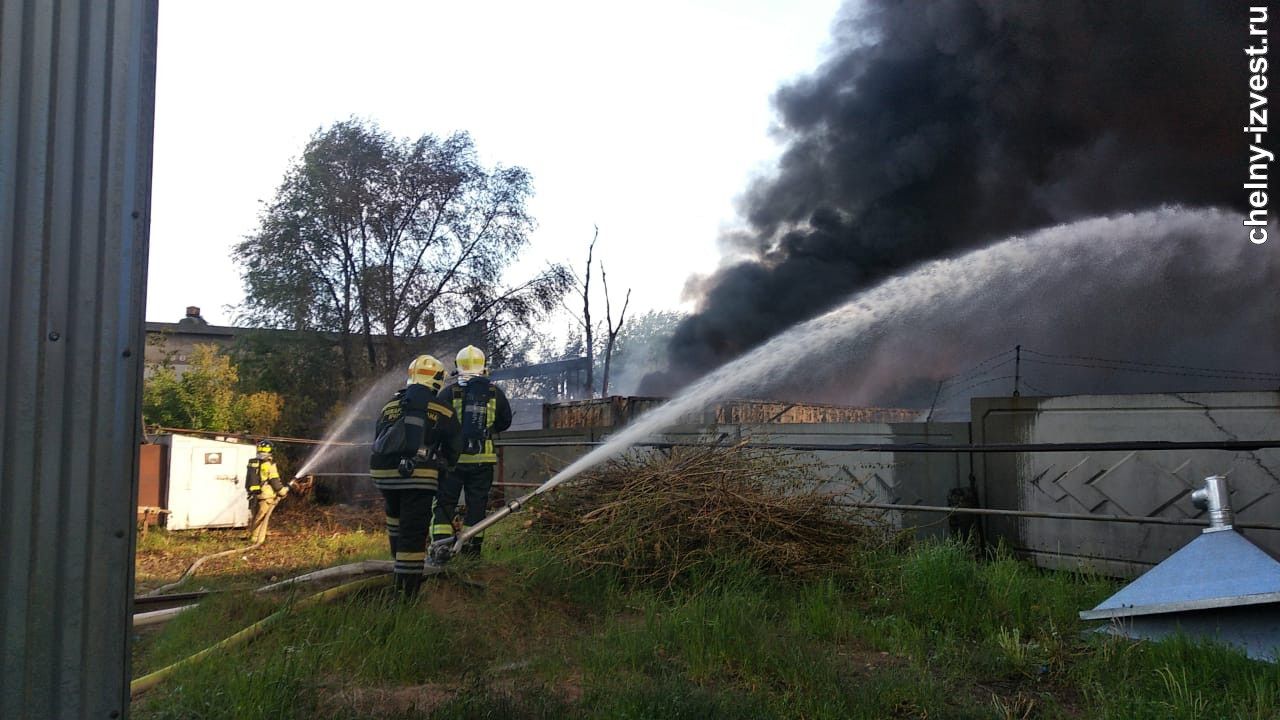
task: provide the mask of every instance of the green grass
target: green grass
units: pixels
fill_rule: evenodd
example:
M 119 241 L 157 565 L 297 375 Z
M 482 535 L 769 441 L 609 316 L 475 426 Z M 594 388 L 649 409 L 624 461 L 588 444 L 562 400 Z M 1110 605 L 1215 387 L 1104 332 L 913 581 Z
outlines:
M 1075 613 L 1112 593 L 1117 583 L 1087 574 L 1044 572 L 1004 555 L 977 557 L 962 543 L 935 543 L 863 557 L 840 577 L 797 585 L 730 563 L 717 570 L 715 585 L 688 581 L 676 590 L 629 589 L 612 574 L 572 575 L 550 553 L 511 534 L 491 536 L 484 564 L 456 564 L 455 573 L 487 585 L 484 590 L 446 578 L 430 580 L 423 601 L 409 607 L 373 593 L 328 606 L 298 610 L 256 643 L 177 674 L 133 708 L 137 718 L 673 718 L 1280 718 L 1280 669 L 1213 646 L 1177 639 L 1159 643 L 1138 643 L 1086 634 Z M 240 593 L 213 598 L 140 643 L 134 673 L 156 668 L 217 640 L 288 602 Z
M 362 529 L 334 532 L 300 532 L 295 529 L 291 533 L 272 531 L 266 544 L 256 549 L 209 561 L 189 580 L 167 592 L 180 592 L 197 589 L 226 590 L 257 588 L 272 581 L 316 569 L 367 559 L 384 559 L 388 557 L 387 542 L 383 533 Z M 140 593 L 176 580 L 196 558 L 226 550 L 248 546 L 243 530 L 182 531 L 170 532 L 153 528 L 145 537 L 139 536 L 137 554 L 139 561 L 135 582 Z

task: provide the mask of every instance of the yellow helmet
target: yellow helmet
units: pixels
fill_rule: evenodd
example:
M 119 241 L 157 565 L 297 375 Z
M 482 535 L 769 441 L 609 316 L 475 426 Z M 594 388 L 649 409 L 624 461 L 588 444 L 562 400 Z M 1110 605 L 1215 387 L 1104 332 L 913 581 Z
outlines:
M 407 384 L 420 384 L 428 387 L 434 391 L 438 391 L 443 386 L 444 372 L 444 365 L 432 355 L 419 355 L 410 365 L 408 369 L 408 379 Z
M 471 375 L 479 375 L 484 373 L 486 360 L 484 352 L 475 346 L 469 345 L 460 350 L 457 355 L 455 360 L 457 369 L 460 374 Z

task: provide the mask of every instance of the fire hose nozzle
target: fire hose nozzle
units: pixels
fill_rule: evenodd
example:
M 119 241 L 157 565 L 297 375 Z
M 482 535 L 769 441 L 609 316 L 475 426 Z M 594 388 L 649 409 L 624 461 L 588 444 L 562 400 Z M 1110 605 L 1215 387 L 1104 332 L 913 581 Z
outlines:
M 428 552 L 428 557 L 431 565 L 442 566 L 448 562 L 455 553 L 453 546 L 455 542 L 455 537 L 449 537 L 436 540 L 431 543 Z

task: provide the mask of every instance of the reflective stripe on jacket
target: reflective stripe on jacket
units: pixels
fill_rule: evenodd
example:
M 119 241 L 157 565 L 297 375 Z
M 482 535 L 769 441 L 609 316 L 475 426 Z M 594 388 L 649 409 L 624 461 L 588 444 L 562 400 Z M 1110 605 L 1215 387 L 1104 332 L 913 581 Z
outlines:
M 437 401 L 427 387 L 420 385 L 410 385 L 383 406 L 375 431 L 375 439 L 386 428 L 403 417 L 405 429 L 405 445 L 395 452 L 372 453 L 370 459 L 370 475 L 376 487 L 383 490 L 417 489 L 435 491 L 437 487 L 441 468 L 456 459 L 460 440 L 460 433 L 451 408 L 446 404 Z M 415 467 L 410 477 L 402 477 L 398 469 L 400 462 L 408 458 L 414 459 Z

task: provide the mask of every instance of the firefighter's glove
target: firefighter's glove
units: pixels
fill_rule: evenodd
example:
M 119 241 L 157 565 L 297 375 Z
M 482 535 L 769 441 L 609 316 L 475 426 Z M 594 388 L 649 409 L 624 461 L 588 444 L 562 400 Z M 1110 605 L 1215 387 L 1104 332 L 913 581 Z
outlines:
M 406 478 L 411 477 L 416 466 L 416 462 L 414 458 L 410 457 L 411 458 L 402 458 L 397 468 L 398 474 L 402 477 Z

